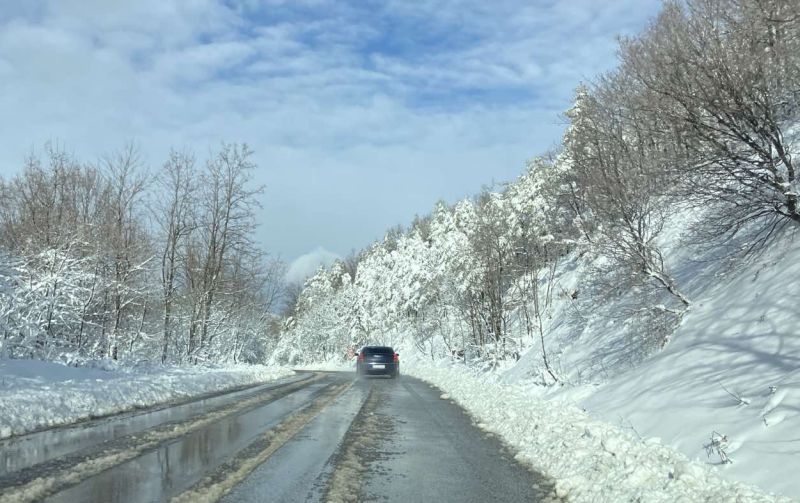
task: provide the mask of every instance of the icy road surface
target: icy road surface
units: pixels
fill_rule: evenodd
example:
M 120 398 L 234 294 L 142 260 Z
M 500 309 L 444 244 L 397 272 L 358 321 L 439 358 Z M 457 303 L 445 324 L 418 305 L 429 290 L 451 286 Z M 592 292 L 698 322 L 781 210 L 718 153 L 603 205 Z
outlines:
M 76 426 L 45 431 L 0 442 L 0 502 L 47 501 L 53 502 L 254 501 L 444 501 L 474 502 L 497 501 L 552 501 L 552 482 L 516 462 L 510 452 L 497 440 L 474 426 L 468 416 L 439 390 L 411 377 L 357 379 L 353 373 L 315 372 L 208 400 L 136 414 L 128 414 Z

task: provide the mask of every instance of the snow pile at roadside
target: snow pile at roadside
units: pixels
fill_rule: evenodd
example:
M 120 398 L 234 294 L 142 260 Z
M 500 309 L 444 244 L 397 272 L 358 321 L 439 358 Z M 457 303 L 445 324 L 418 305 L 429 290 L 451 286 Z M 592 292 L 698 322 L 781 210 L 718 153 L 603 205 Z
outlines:
M 472 377 L 463 369 L 415 365 L 407 362 L 404 367 L 406 373 L 428 381 L 443 390 L 442 399 L 452 399 L 469 411 L 482 428 L 500 435 L 506 442 L 518 451 L 518 459 L 531 465 L 534 469 L 555 479 L 558 495 L 574 502 L 617 501 L 671 502 L 680 501 L 791 501 L 787 498 L 767 495 L 752 487 L 723 479 L 708 465 L 690 460 L 680 453 L 659 443 L 656 439 L 639 440 L 616 426 L 593 419 L 577 407 L 555 400 L 543 400 L 535 398 L 521 387 L 511 384 L 502 384 Z
M 733 462 L 720 467 L 721 475 L 794 497 L 800 497 L 800 482 L 796 475 L 800 469 L 800 312 L 797 305 L 800 288 L 800 248 L 788 250 L 780 246 L 726 278 L 697 291 L 695 304 L 673 336 L 671 344 L 641 366 L 618 376 L 594 390 L 580 403 L 593 415 L 611 422 L 622 418 L 642 435 L 657 436 L 689 457 L 719 464 L 720 455 L 707 456 L 703 447 L 711 442 L 711 435 L 725 435 L 727 442 L 724 455 Z
M 166 367 L 158 366 L 119 368 L 109 362 L 87 367 L 69 367 L 56 363 L 32 360 L 0 360 L 0 439 L 44 428 L 72 423 L 83 420 L 156 405 L 272 380 L 294 373 L 290 369 L 247 365 L 220 367 Z
M 346 371 L 355 372 L 355 359 L 347 361 L 332 360 L 325 362 L 319 362 L 303 365 L 296 368 L 296 370 L 321 371 L 330 371 L 339 372 Z
M 690 246 L 682 247 L 679 235 L 681 220 L 677 218 L 666 238 L 665 248 L 677 281 L 693 303 L 665 347 L 637 363 L 626 364 L 621 357 L 636 333 L 626 332 L 626 294 L 604 300 L 600 312 L 587 309 L 588 295 L 584 303 L 562 296 L 557 298 L 546 341 L 551 360 L 555 362 L 564 386 L 540 386 L 542 354 L 534 345 L 512 369 L 497 372 L 498 379 L 525 388 L 530 396 L 567 401 L 578 404 L 595 418 L 661 441 L 691 459 L 717 466 L 720 476 L 800 499 L 800 481 L 795 475 L 800 468 L 800 309 L 796 306 L 800 288 L 800 247 L 795 234 L 784 235 L 761 254 L 746 260 L 722 246 L 701 250 Z M 591 287 L 590 262 L 578 259 L 556 277 L 559 290 L 586 292 Z M 726 438 L 723 453 L 706 451 L 713 438 Z

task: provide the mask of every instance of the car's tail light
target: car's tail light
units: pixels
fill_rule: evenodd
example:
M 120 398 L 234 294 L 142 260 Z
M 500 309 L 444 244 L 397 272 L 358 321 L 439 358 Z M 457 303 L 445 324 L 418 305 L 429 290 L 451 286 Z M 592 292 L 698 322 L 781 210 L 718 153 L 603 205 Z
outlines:
M 393 362 L 399 362 L 399 355 L 396 353 L 394 353 L 393 358 Z
M 358 355 L 358 361 L 362 361 L 361 362 L 365 361 L 365 356 L 364 352 L 360 352 Z

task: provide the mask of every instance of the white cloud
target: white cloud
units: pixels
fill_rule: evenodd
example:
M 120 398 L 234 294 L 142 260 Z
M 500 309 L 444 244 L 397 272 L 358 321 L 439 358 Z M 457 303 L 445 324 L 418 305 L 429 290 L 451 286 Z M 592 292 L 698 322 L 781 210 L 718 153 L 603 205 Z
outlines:
M 327 250 L 322 247 L 318 248 L 310 252 L 300 256 L 291 263 L 285 276 L 286 282 L 302 282 L 314 274 L 321 265 L 328 266 L 341 257 L 334 253 Z
M 54 139 L 86 161 L 133 141 L 142 147 L 144 160 L 152 167 L 159 166 L 170 147 L 195 149 L 200 159 L 221 141 L 245 141 L 255 149 L 262 183 L 267 185 L 261 240 L 275 254 L 292 257 L 319 244 L 330 249 L 357 249 L 380 237 L 384 229 L 430 210 L 439 198 L 450 200 L 478 191 L 483 183 L 513 179 L 523 168 L 525 159 L 548 149 L 560 136 L 558 113 L 567 107 L 572 88 L 581 80 L 613 65 L 614 33 L 644 22 L 643 8 L 660 0 L 545 2 L 421 1 L 366 5 L 360 2 L 273 2 L 198 0 L 186 2 L 99 0 L 30 0 L 31 8 L 15 10 L 0 6 L 0 108 L 0 176 L 17 171 L 31 148 Z

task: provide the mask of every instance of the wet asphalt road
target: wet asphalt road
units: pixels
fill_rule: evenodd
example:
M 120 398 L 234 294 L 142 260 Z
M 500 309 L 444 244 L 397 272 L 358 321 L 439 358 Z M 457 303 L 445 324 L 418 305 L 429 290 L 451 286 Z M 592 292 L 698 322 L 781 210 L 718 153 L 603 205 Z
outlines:
M 403 375 L 399 379 L 357 378 L 354 373 L 303 373 L 280 382 L 170 408 L 104 419 L 68 428 L 55 429 L 0 442 L 0 501 L 96 502 L 215 501 L 235 502 L 356 501 L 416 502 L 439 501 L 478 502 L 501 501 L 550 501 L 551 482 L 516 462 L 510 452 L 495 438 L 474 426 L 468 415 L 426 383 Z

